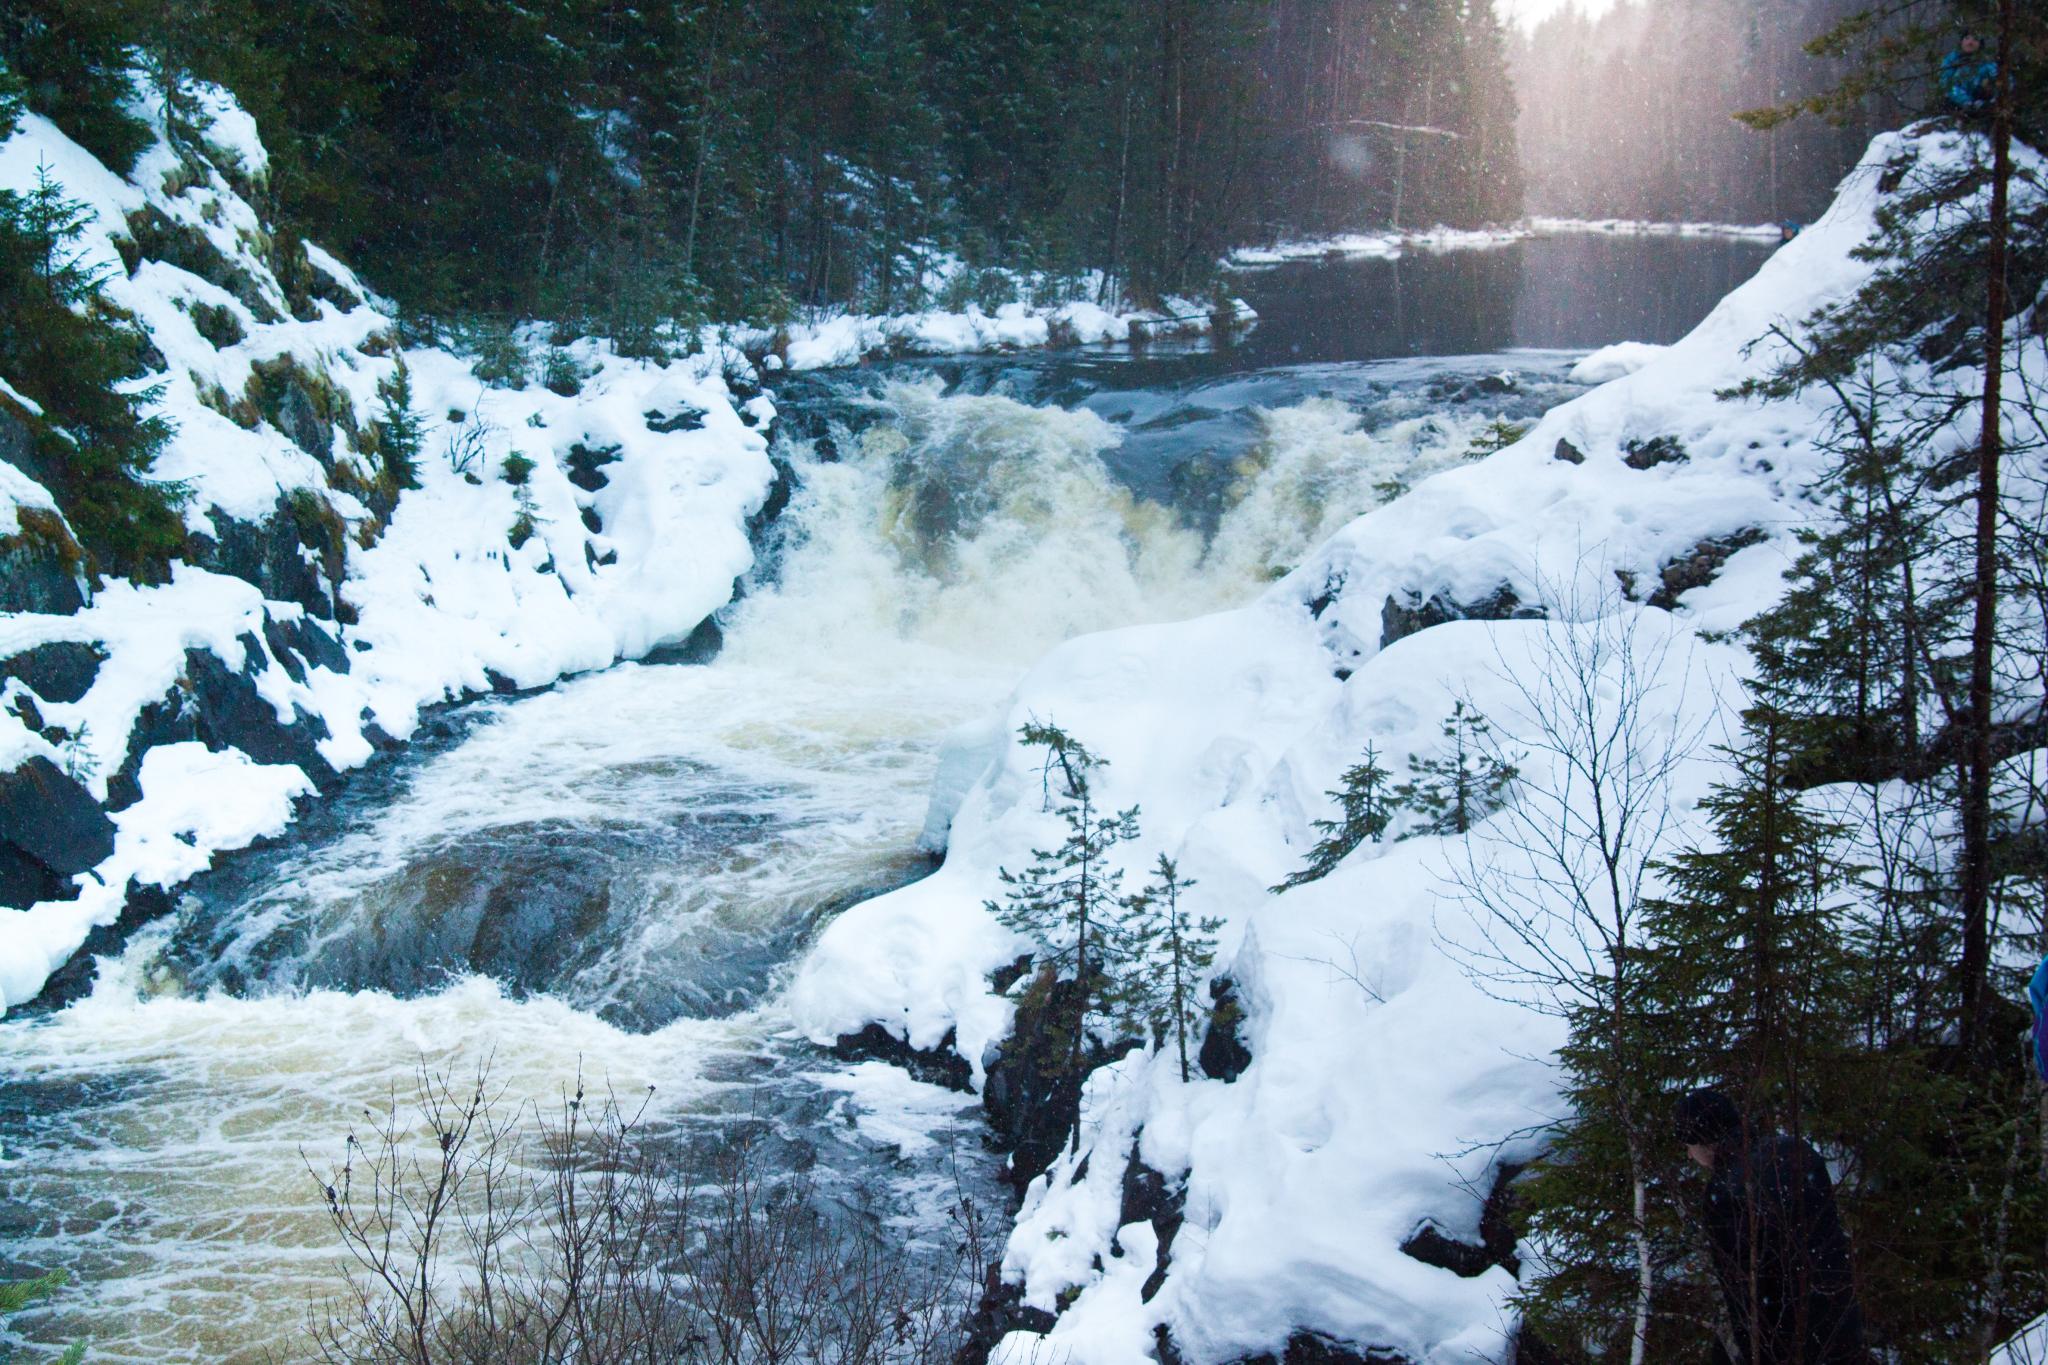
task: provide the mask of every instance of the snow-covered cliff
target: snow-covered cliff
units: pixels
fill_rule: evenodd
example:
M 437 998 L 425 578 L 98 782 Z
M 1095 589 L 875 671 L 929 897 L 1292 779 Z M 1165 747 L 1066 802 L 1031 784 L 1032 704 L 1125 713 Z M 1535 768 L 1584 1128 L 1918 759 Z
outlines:
M 1100 809 L 1141 806 L 1144 838 L 1117 851 L 1135 880 L 1163 850 L 1194 880 L 1189 912 L 1225 920 L 1218 963 L 1236 987 L 1249 1066 L 1183 1083 L 1169 1058 L 1140 1051 L 1093 1073 L 1084 1092 L 1081 1149 L 1031 1180 L 1002 1267 L 1017 1296 L 999 1356 L 1129 1365 L 1171 1348 L 1198 1365 L 1286 1352 L 1288 1360 L 1371 1354 L 1442 1363 L 1498 1360 L 1513 1329 L 1511 1253 L 1486 1208 L 1499 1180 L 1532 1155 L 1560 1105 L 1552 1062 L 1560 1025 L 1477 951 L 1468 872 L 1521 857 L 1508 819 L 1487 821 L 1462 838 L 1419 837 L 1361 846 L 1325 880 L 1277 895 L 1267 891 L 1300 865 L 1342 773 L 1371 742 L 1398 778 L 1459 699 L 1472 702 L 1522 758 L 1522 790 L 1559 792 L 1564 778 L 1531 713 L 1556 686 L 1559 657 L 1593 658 L 1597 688 L 1639 687 L 1646 735 L 1700 740 L 1669 775 L 1666 849 L 1685 836 L 1691 804 L 1721 772 L 1710 746 L 1732 733 L 1746 658 L 1724 635 L 1777 597 L 1800 529 L 1825 514 L 1808 499 L 1825 421 L 1819 400 L 1733 401 L 1716 396 L 1780 358 L 1769 328 L 1850 294 L 1872 269 L 1851 254 L 1872 232 L 1885 173 L 1952 157 L 1956 135 L 1924 130 L 1879 138 L 1829 211 L 1676 346 L 1606 356 L 1614 381 L 1548 414 L 1526 437 L 1482 462 L 1442 472 L 1346 527 L 1258 602 L 1221 616 L 1080 638 L 1052 652 L 1021 684 L 1005 713 L 953 739 L 931 821 L 948 854 L 936 876 L 850 911 L 826 930 L 793 988 L 796 1017 L 820 1041 L 879 1024 L 916 1049 L 955 1048 L 981 1077 L 1012 1026 L 1014 1006 L 989 976 L 1029 947 L 981 907 L 1061 829 L 1043 805 L 1039 758 L 1014 739 L 1025 719 L 1052 720 L 1110 761 L 1096 781 Z

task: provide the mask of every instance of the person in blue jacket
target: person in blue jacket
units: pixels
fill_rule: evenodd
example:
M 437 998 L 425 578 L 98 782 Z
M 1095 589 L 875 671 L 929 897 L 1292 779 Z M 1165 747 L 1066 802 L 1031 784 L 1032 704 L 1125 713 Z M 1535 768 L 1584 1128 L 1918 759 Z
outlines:
M 1998 63 L 1985 52 L 1982 38 L 1974 33 L 1965 33 L 1956 48 L 1942 62 L 1940 83 L 1943 94 L 1952 106 L 1964 112 L 1976 112 L 1987 108 L 1995 97 L 1998 71 Z

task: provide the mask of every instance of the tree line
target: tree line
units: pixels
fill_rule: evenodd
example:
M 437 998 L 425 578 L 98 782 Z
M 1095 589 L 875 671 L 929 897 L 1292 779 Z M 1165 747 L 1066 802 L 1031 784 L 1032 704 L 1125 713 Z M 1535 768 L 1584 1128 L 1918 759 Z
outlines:
M 225 84 L 256 114 L 274 158 L 268 187 L 282 228 L 316 237 L 412 310 L 543 316 L 621 333 L 660 318 L 774 318 L 817 303 L 904 310 L 932 302 L 935 259 L 958 258 L 953 303 L 1015 287 L 978 269 L 991 266 L 1070 277 L 1101 270 L 1109 288 L 1142 300 L 1202 285 L 1223 249 L 1250 236 L 1377 225 L 1513 220 L 1521 209 L 1502 33 L 1486 0 L 1035 0 L 997 6 L 922 0 L 437 0 L 405 5 L 382 0 L 21 0 L 0 17 L 0 57 L 23 83 L 28 101 L 120 171 L 148 140 L 122 99 L 138 62 L 176 137 L 193 120 L 188 77 Z

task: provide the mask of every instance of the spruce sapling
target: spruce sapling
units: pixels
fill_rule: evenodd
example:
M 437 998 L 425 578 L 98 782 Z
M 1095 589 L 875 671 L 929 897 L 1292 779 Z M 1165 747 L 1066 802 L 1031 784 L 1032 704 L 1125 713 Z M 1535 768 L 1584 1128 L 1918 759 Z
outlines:
M 1365 840 L 1380 841 L 1397 808 L 1389 782 L 1390 774 L 1380 765 L 1374 745 L 1368 741 L 1362 761 L 1343 772 L 1339 787 L 1325 793 L 1339 803 L 1339 819 L 1317 819 L 1312 825 L 1322 836 L 1311 850 L 1303 867 L 1269 890 L 1274 894 L 1322 879 Z
M 413 407 L 413 396 L 409 370 L 401 355 L 392 373 L 379 381 L 377 390 L 381 405 L 374 427 L 383 467 L 393 486 L 401 490 L 418 488 L 417 459 L 423 444 L 424 423 Z
M 1508 789 L 1518 775 L 1516 764 L 1493 744 L 1490 724 L 1461 699 L 1440 727 L 1449 749 L 1437 757 L 1414 759 L 1412 779 L 1393 790 L 1396 803 L 1424 814 L 1425 823 L 1414 832 L 1444 835 L 1468 833 L 1473 824 L 1505 805 Z
M 1097 808 L 1092 778 L 1107 763 L 1055 725 L 1032 722 L 1020 728 L 1022 742 L 1046 749 L 1043 774 L 1048 786 L 1047 799 L 1065 820 L 1066 836 L 1057 849 L 1033 849 L 1033 862 L 1019 873 L 999 868 L 999 877 L 1007 889 L 1002 899 L 985 902 L 988 909 L 1007 927 L 1040 943 L 1040 970 L 1035 987 L 1060 1002 L 1059 983 L 1071 983 L 1061 1009 L 1053 1011 L 1051 1021 L 1069 1052 L 1072 1075 L 1078 1080 L 1082 1070 L 1087 1016 L 1104 1004 L 1114 981 L 1122 944 L 1110 911 L 1121 903 L 1121 870 L 1110 864 L 1109 855 L 1119 845 L 1138 836 L 1138 807 L 1104 815 Z M 1052 797 L 1050 786 L 1055 769 L 1060 775 L 1060 795 Z M 1073 1133 L 1074 1150 L 1079 1150 L 1078 1118 Z
M 1190 1077 L 1188 1038 L 1205 1013 L 1202 1001 L 1216 953 L 1216 934 L 1223 920 L 1214 918 L 1193 919 L 1181 908 L 1180 894 L 1198 883 L 1180 876 L 1176 862 L 1161 852 L 1146 887 L 1126 899 L 1120 927 L 1127 965 L 1117 986 L 1117 996 L 1132 1022 L 1162 1041 L 1170 1037 L 1177 1047 L 1180 1075 L 1184 1084 Z

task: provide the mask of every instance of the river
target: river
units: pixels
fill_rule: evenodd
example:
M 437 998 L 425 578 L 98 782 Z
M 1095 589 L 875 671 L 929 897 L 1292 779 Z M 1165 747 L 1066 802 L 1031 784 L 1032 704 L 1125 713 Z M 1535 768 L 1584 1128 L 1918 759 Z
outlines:
M 858 1069 L 797 1038 L 779 1004 L 780 985 L 818 923 L 847 904 L 922 875 L 933 861 L 917 842 L 939 739 L 999 703 L 1033 659 L 1073 634 L 1243 603 L 1336 527 L 1435 469 L 1459 462 L 1494 420 L 1524 421 L 1579 391 L 1564 378 L 1572 357 L 1606 341 L 1674 341 L 1764 258 L 1755 244 L 1719 240 L 1556 236 L 1486 250 L 1288 266 L 1234 277 L 1264 320 L 1236 345 L 1080 351 L 907 363 L 788 380 L 780 445 L 800 484 L 741 600 L 723 613 L 724 649 L 710 665 L 624 665 L 535 695 L 478 702 L 439 719 L 410 751 L 360 776 L 275 845 L 234 856 L 184 889 L 175 914 L 133 933 L 84 997 L 16 1012 L 0 1026 L 0 1275 L 65 1268 L 76 1287 L 8 1325 L 28 1359 L 90 1337 L 93 1361 L 242 1365 L 275 1350 L 301 1359 L 307 1305 L 335 1287 L 336 1248 L 307 1164 L 334 1161 L 352 1124 L 410 1088 L 420 1066 L 465 1074 L 484 1061 L 511 1096 L 547 1102 L 583 1078 L 650 1101 L 656 1126 L 760 1131 L 827 1174 L 822 1187 L 877 1190 L 905 1243 L 934 1236 L 958 1187 L 996 1199 L 968 1097 Z

